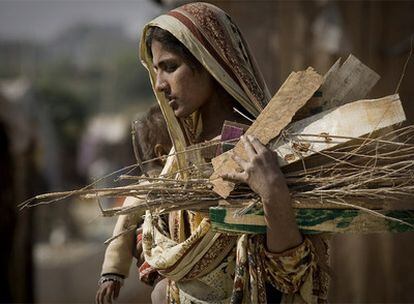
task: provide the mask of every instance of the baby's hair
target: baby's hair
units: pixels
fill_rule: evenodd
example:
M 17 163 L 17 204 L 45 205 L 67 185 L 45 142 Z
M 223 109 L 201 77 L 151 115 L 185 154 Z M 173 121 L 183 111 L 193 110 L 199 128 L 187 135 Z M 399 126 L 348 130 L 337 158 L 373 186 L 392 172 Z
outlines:
M 149 160 L 157 157 L 154 149 L 157 144 L 161 144 L 167 154 L 172 146 L 167 127 L 166 123 L 159 106 L 154 104 L 142 118 L 137 120 L 134 125 L 136 147 L 140 156 L 142 161 Z

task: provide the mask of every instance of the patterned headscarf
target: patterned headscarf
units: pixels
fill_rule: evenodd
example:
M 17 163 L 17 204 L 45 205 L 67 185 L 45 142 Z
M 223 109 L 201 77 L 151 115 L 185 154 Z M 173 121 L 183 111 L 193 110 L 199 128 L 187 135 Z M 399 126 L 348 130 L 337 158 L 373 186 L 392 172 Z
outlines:
M 149 28 L 155 26 L 168 31 L 178 39 L 230 95 L 236 100 L 245 111 L 256 117 L 270 100 L 270 94 L 254 59 L 250 52 L 247 44 L 238 28 L 224 11 L 211 4 L 199 2 L 184 5 L 156 18 L 147 24 L 143 31 L 140 44 L 140 51 L 141 61 L 148 70 L 154 91 L 168 125 L 169 130 L 176 152 L 183 151 L 188 142 L 183 128 L 188 127 L 188 123 L 179 123 L 163 94 L 154 89 L 156 78 L 151 57 L 147 49 L 145 42 Z M 197 117 L 196 113 L 193 117 Z M 195 119 L 192 121 L 200 121 Z M 196 128 L 200 126 L 192 126 Z

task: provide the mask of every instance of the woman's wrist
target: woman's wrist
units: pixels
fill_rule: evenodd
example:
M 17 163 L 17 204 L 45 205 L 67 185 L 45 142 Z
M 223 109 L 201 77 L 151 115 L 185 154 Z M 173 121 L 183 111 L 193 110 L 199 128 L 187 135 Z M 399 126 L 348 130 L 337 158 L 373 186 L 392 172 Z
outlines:
M 266 244 L 268 251 L 275 253 L 280 253 L 295 247 L 299 246 L 303 241 L 303 237 L 298 228 L 297 224 L 295 223 L 286 223 L 277 227 L 275 226 L 271 227 L 267 226 Z M 280 234 L 280 231 L 283 231 L 283 234 Z
M 289 206 L 291 202 L 290 194 L 286 186 L 274 184 L 274 186 L 267 191 L 260 194 L 260 197 L 264 207 L 266 209 L 272 210 L 276 208 L 278 209 L 284 206 Z
M 291 198 L 286 183 L 281 183 L 272 187 L 272 191 L 270 191 L 261 196 L 262 200 L 267 228 L 267 248 L 272 252 L 281 252 L 300 245 L 303 241 L 303 239 L 296 222 L 295 212 L 291 203 Z M 283 234 L 279 233 L 283 230 Z

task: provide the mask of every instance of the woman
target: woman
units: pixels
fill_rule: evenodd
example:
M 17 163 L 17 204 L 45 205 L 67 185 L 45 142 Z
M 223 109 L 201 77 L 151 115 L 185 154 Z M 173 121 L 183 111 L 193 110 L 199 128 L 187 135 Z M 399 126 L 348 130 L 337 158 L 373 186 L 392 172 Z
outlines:
M 187 211 L 172 212 L 169 216 L 169 231 L 163 231 L 152 214 L 147 212 L 143 228 L 143 248 L 146 262 L 168 279 L 155 289 L 163 296 L 165 283 L 168 303 L 255 303 L 280 302 L 280 292 L 284 293 L 284 301 L 301 299 L 307 302 L 323 301 L 325 295 L 315 279 L 319 273 L 312 243 L 301 235 L 296 223 L 287 186 L 282 173 L 278 167 L 276 154 L 264 146 L 256 138 L 242 137 L 249 159 L 235 158 L 242 172 L 222 177 L 245 183 L 260 196 L 263 204 L 267 226 L 266 236 L 230 235 L 213 232 L 208 218 L 203 213 Z M 191 3 L 178 8 L 153 20 L 144 28 L 140 48 L 141 60 L 148 70 L 154 91 L 163 113 L 176 151 L 181 152 L 189 145 L 210 140 L 219 136 L 225 120 L 247 123 L 243 117 L 233 111 L 233 106 L 252 117 L 256 117 L 270 99 L 269 93 L 244 40 L 237 27 L 223 11 L 213 5 L 204 3 Z M 164 169 L 163 173 L 170 173 L 179 168 L 185 168 L 201 157 L 180 152 Z M 178 178 L 186 177 L 182 172 Z

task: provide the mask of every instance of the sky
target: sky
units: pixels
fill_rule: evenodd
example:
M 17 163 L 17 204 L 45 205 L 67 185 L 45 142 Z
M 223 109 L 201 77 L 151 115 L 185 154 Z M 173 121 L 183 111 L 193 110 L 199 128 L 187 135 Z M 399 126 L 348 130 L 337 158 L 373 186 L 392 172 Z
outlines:
M 148 0 L 40 0 L 0 0 L 0 39 L 16 39 L 42 41 L 51 40 L 61 32 L 77 23 L 108 24 L 120 24 L 129 36 L 134 38 L 138 36 L 143 25 L 154 17 L 161 13 L 161 8 L 154 1 Z

